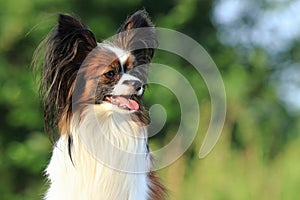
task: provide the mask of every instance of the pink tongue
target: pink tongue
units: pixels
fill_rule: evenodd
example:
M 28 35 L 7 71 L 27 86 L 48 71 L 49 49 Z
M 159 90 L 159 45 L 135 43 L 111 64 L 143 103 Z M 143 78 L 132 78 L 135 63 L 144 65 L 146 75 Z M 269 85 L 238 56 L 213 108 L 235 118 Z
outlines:
M 120 106 L 124 106 L 124 105 L 130 110 L 138 110 L 139 108 L 139 104 L 135 101 L 131 99 L 127 99 L 123 97 L 119 96 L 118 96 L 114 99 L 118 101 L 119 105 Z

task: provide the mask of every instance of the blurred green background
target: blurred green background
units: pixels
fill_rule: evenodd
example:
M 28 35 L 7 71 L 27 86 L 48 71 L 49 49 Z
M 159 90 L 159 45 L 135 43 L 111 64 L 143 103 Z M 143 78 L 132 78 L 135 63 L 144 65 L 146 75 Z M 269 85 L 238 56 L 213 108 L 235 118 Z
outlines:
M 199 160 L 198 155 L 211 116 L 210 99 L 205 83 L 189 64 L 173 55 L 158 51 L 155 58 L 156 62 L 172 66 L 186 76 L 197 92 L 201 113 L 200 127 L 197 136 L 188 151 L 173 164 L 159 171 L 164 183 L 169 190 L 169 199 L 195 200 L 262 200 L 294 200 L 300 198 L 300 139 L 299 135 L 300 93 L 299 71 L 300 51 L 300 21 L 297 17 L 300 3 L 296 0 L 186 0 L 157 1 L 153 0 L 130 0 L 126 1 L 116 0 L 62 0 L 0 0 L 0 159 L 0 200 L 40 199 L 47 186 L 43 173 L 51 154 L 51 144 L 43 130 L 43 118 L 41 102 L 37 92 L 38 84 L 30 67 L 33 54 L 36 48 L 55 23 L 57 13 L 72 13 L 78 16 L 93 30 L 99 41 L 113 35 L 115 31 L 130 13 L 142 8 L 146 9 L 157 26 L 180 31 L 198 41 L 209 53 L 217 65 L 224 81 L 227 95 L 227 116 L 222 134 L 214 150 L 205 159 Z M 150 139 L 152 148 L 156 149 L 168 143 L 173 137 L 180 119 L 176 98 L 161 88 L 153 86 L 145 95 L 148 104 L 162 103 L 168 114 L 167 124 L 161 133 Z

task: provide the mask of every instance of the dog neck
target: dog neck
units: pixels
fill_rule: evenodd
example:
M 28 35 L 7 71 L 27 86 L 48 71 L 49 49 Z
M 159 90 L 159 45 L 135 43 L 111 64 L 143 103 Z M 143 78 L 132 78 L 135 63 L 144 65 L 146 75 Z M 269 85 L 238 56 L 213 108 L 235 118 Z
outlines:
M 148 199 L 150 191 L 151 183 L 148 176 L 150 171 L 151 163 L 147 145 L 147 132 L 145 127 L 139 125 L 133 121 L 128 113 L 116 112 L 111 109 L 112 105 L 104 103 L 104 104 L 89 106 L 80 114 L 75 114 L 72 118 L 70 132 L 69 134 L 62 134 L 55 147 L 53 153 L 50 163 L 47 168 L 46 172 L 50 181 L 50 188 L 46 195 L 46 199 L 131 199 Z

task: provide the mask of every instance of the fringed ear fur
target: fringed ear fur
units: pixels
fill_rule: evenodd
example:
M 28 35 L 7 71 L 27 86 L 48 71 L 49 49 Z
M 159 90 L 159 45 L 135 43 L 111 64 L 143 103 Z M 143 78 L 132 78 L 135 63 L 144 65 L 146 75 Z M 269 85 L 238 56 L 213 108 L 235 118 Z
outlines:
M 117 33 L 124 32 L 122 31 L 127 31 L 132 29 L 139 28 L 154 27 L 154 26 L 149 17 L 147 12 L 144 10 L 140 10 L 136 12 L 129 17 L 127 19 L 121 26 L 118 30 Z
M 97 46 L 97 43 L 93 33 L 79 20 L 69 15 L 59 14 L 58 25 L 49 34 L 44 43 L 46 51 L 42 70 L 40 90 L 41 93 L 44 97 L 44 118 L 45 128 L 48 133 L 52 134 L 58 131 L 62 133 L 63 125 L 60 124 L 67 124 L 70 118 L 72 106 L 72 89 L 79 69 L 83 61 L 91 50 Z
M 149 17 L 147 12 L 144 10 L 140 10 L 131 15 L 124 23 L 117 32 L 118 33 L 117 42 L 120 47 L 128 50 L 132 52 L 135 56 L 137 61 L 137 65 L 144 65 L 150 63 L 154 53 L 154 49 L 157 48 L 157 40 L 155 31 L 154 26 Z

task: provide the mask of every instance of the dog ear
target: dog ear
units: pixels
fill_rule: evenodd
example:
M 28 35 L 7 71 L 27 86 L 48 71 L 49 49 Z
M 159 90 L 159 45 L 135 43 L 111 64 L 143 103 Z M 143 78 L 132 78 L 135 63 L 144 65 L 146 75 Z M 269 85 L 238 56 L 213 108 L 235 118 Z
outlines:
M 63 48 L 60 48 L 61 53 L 66 55 L 72 53 L 74 57 L 75 55 L 73 62 L 79 62 L 78 64 L 83 62 L 83 60 L 91 50 L 97 46 L 97 43 L 94 34 L 79 20 L 72 16 L 64 14 L 60 14 L 58 19 L 57 36 L 60 41 L 61 42 L 59 46 Z
M 88 53 L 97 46 L 97 43 L 93 33 L 79 20 L 70 15 L 60 14 L 58 20 L 58 25 L 51 31 L 46 39 L 42 44 L 45 49 L 45 58 L 44 60 L 41 78 L 40 92 L 44 97 L 44 115 L 46 132 L 56 132 L 57 128 L 57 124 L 64 119 L 68 120 L 72 106 L 72 92 L 77 73 Z
M 119 28 L 118 33 L 121 32 L 126 31 L 137 28 L 141 28 L 152 27 L 154 26 L 149 17 L 147 12 L 145 10 L 141 10 L 136 12 L 129 17 L 127 19 L 121 27 Z
M 131 53 L 135 56 L 138 65 L 142 65 L 150 63 L 154 53 L 154 49 L 157 48 L 157 42 L 155 30 L 153 24 L 148 16 L 148 13 L 144 10 L 140 10 L 131 15 L 118 30 L 117 42 L 120 47 L 132 52 Z

